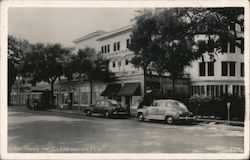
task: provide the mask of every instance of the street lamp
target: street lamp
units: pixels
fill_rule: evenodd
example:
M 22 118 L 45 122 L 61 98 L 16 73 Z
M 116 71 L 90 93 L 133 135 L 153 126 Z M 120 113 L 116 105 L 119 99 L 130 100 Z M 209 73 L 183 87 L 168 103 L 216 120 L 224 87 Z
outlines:
M 17 84 L 17 89 L 18 87 L 17 94 L 17 103 L 20 108 L 21 103 L 20 100 L 20 83 L 22 79 L 22 77 L 21 76 L 17 76 L 16 78 Z

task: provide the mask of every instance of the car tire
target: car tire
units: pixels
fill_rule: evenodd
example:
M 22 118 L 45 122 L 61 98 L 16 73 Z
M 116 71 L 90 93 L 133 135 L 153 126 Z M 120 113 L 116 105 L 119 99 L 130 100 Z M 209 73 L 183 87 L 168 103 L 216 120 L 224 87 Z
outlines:
M 139 122 L 143 122 L 144 120 L 144 118 L 143 113 L 138 113 L 137 118 Z
M 110 113 L 107 111 L 105 111 L 104 114 L 105 118 L 110 118 Z
M 174 122 L 174 118 L 172 116 L 168 116 L 165 118 L 165 122 L 168 124 L 173 124 Z
M 86 111 L 86 116 L 91 116 L 91 111 L 89 110 Z

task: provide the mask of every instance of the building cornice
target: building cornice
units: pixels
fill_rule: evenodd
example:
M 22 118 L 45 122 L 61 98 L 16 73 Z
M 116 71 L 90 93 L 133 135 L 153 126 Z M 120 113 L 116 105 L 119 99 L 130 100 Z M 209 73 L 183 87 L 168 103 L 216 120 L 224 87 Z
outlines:
M 97 39 L 97 41 L 101 41 L 115 36 L 125 33 L 130 32 L 132 29 L 132 25 L 129 25 L 127 26 L 113 30 L 102 35 Z
M 90 38 L 102 35 L 108 32 L 101 30 L 99 30 L 95 32 L 89 34 L 76 39 L 71 42 L 76 43 L 77 43 L 81 41 L 86 40 Z

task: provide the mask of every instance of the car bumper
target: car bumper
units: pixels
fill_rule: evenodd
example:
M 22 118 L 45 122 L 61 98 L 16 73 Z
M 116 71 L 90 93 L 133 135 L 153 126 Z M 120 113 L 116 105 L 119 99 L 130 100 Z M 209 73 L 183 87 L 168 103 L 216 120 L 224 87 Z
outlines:
M 127 112 L 115 111 L 114 110 L 113 115 L 127 115 Z
M 183 117 L 179 117 L 179 120 L 195 120 L 196 119 L 195 115 L 194 117 L 190 117 L 187 116 Z

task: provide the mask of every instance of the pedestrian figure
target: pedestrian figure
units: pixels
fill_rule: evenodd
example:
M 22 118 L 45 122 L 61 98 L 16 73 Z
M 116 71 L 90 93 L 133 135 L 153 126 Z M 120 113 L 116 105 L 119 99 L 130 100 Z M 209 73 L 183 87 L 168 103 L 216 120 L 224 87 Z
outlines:
M 28 110 L 31 110 L 30 100 L 29 96 L 26 102 L 26 106 L 30 109 Z
M 72 110 L 71 101 L 70 99 L 67 100 L 68 106 L 68 107 L 71 111 Z

